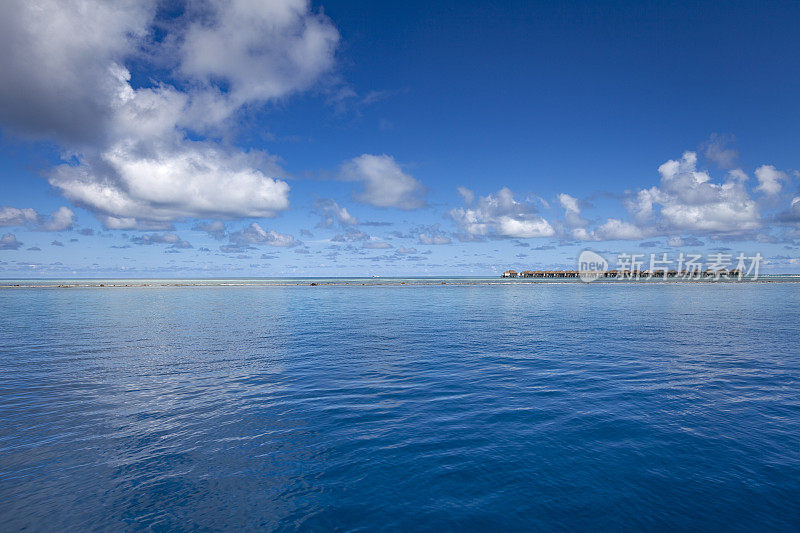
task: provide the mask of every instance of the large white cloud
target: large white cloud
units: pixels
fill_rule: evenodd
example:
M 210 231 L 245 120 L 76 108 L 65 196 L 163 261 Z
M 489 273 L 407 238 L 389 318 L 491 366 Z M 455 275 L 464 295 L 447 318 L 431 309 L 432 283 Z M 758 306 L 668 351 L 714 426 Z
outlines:
M 685 152 L 680 160 L 670 160 L 660 166 L 658 170 L 661 176 L 660 186 L 640 191 L 636 203 L 630 205 L 632 211 L 642 223 L 653 217 L 653 205 L 660 207 L 661 227 L 665 230 L 680 230 L 704 232 L 733 233 L 755 230 L 761 226 L 759 206 L 750 196 L 742 180 L 741 173 L 731 172 L 723 183 L 714 183 L 706 172 L 698 171 L 696 152 Z
M 152 147 L 145 155 L 137 151 L 137 146 L 118 145 L 94 158 L 84 159 L 80 165 L 61 165 L 51 174 L 50 183 L 59 189 L 68 199 L 95 212 L 108 228 L 123 228 L 150 227 L 168 227 L 173 219 L 190 217 L 198 218 L 272 217 L 279 211 L 289 208 L 289 186 L 283 181 L 271 178 L 253 166 L 258 155 L 226 150 L 209 143 L 185 141 L 176 146 Z
M 268 217 L 288 208 L 289 185 L 275 177 L 283 173 L 273 158 L 260 154 L 243 152 L 213 140 L 197 141 L 198 136 L 224 134 L 226 120 L 243 105 L 261 104 L 308 88 L 332 67 L 339 34 L 327 18 L 310 10 L 309 3 L 301 0 L 250 1 L 246 0 L 210 0 L 188 3 L 183 23 L 159 21 L 159 29 L 167 32 L 157 41 L 151 37 L 157 5 L 151 1 L 122 1 L 111 4 L 97 0 L 29 1 L 10 0 L 0 6 L 0 43 L 5 53 L 0 58 L 0 122 L 15 132 L 55 138 L 66 149 L 67 161 L 52 172 L 49 182 L 75 203 L 93 210 L 108 228 L 162 228 L 181 218 L 209 218 Z M 135 55 L 141 62 L 156 56 L 169 73 L 147 87 L 133 87 L 126 62 Z
M 180 45 L 180 71 L 189 78 L 203 81 L 210 85 L 223 81 L 236 103 L 279 98 L 311 86 L 320 75 L 328 71 L 333 65 L 335 52 L 339 39 L 339 32 L 324 15 L 312 13 L 306 0 L 257 1 L 249 0 L 228 0 L 223 2 L 202 1 L 197 6 L 204 16 L 189 25 Z
M 505 187 L 497 192 L 477 199 L 474 204 L 460 208 L 452 209 L 449 214 L 463 232 L 462 237 L 468 240 L 477 238 L 490 237 L 509 237 L 524 238 L 547 237 L 555 234 L 555 230 L 547 220 L 535 213 L 535 209 L 530 204 L 516 201 L 511 190 Z M 469 196 L 461 192 L 465 199 Z
M 659 185 L 637 191 L 626 200 L 625 205 L 632 218 L 631 222 L 611 217 L 594 229 L 588 229 L 588 222 L 580 218 L 580 209 L 576 200 L 565 193 L 558 197 L 565 210 L 565 220 L 573 238 L 586 241 L 627 239 L 632 240 L 655 236 L 682 233 L 724 236 L 728 238 L 751 235 L 764 226 L 759 203 L 751 195 L 746 186 L 748 178 L 745 172 L 737 168 L 729 170 L 721 183 L 715 183 L 707 172 L 698 170 L 696 152 L 687 151 L 678 160 L 669 160 L 657 168 L 661 178 Z M 788 181 L 786 174 L 766 165 L 758 168 L 755 173 L 760 185 L 755 189 L 771 196 L 778 194 L 784 181 Z
M 379 207 L 392 207 L 409 210 L 423 207 L 426 202 L 422 199 L 425 189 L 419 181 L 403 171 L 399 164 L 389 155 L 378 155 L 364 154 L 345 163 L 342 168 L 341 178 L 347 181 L 353 181 L 362 183 L 364 190 L 356 197 L 361 201 Z
M 34 136 L 47 136 L 70 144 L 97 141 L 103 137 L 113 114 L 113 102 L 119 89 L 118 78 L 111 72 L 115 65 L 129 57 L 146 37 L 155 11 L 155 2 L 151 0 L 121 0 L 114 2 L 95 0 L 6 0 L 0 3 L 0 50 L 0 123 L 16 132 Z

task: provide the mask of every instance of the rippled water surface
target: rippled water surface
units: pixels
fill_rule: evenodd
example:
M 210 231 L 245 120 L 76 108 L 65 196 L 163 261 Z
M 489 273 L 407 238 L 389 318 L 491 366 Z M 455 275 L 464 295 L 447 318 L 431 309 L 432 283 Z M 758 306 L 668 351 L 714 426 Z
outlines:
M 800 284 L 570 284 L 451 285 L 20 288 L 0 290 L 0 517 L 2 530 L 207 530 L 214 529 L 341 530 L 676 529 L 798 530 L 800 515 Z

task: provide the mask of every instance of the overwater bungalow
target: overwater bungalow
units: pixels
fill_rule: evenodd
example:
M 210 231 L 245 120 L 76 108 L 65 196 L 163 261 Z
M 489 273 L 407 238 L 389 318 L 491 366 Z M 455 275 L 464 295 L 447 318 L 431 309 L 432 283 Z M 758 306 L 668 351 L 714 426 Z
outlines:
M 506 270 L 502 275 L 503 278 L 513 278 L 518 277 L 518 273 L 516 271 L 512 270 Z

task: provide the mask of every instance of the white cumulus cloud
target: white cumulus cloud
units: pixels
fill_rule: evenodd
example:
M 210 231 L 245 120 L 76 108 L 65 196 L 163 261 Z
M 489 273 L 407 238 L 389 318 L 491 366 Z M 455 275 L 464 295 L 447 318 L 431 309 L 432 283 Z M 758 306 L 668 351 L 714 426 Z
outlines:
M 409 210 L 425 206 L 425 202 L 422 196 L 425 192 L 424 186 L 417 180 L 403 171 L 399 164 L 390 155 L 378 155 L 364 154 L 345 163 L 342 168 L 341 177 L 346 181 L 360 182 L 363 186 L 363 191 L 357 195 L 358 200 L 377 207 L 392 207 Z
M 597 229 L 597 235 L 600 240 L 631 240 L 640 239 L 646 236 L 645 232 L 636 225 L 618 219 L 610 218 Z
M 585 227 L 589 222 L 581 217 L 581 208 L 578 199 L 566 193 L 560 193 L 558 197 L 559 202 L 565 211 L 565 225 L 571 229 L 571 233 L 573 237 L 579 240 L 593 240 L 592 236 L 588 233 Z
M 207 143 L 185 141 L 177 146 L 155 146 L 144 158 L 137 146 L 119 145 L 95 158 L 82 160 L 80 165 L 60 165 L 51 174 L 50 183 L 62 192 L 65 197 L 77 204 L 93 210 L 107 227 L 118 229 L 128 229 L 140 227 L 168 227 L 171 221 L 180 218 L 202 218 L 273 217 L 276 213 L 289 207 L 289 187 L 286 182 L 269 177 L 254 165 L 260 155 L 224 150 Z
M 180 70 L 187 78 L 201 81 L 210 85 L 224 82 L 235 104 L 278 98 L 308 88 L 323 74 L 332 68 L 340 34 L 327 17 L 311 11 L 308 0 L 254 1 L 248 0 L 206 1 L 198 2 L 202 16 L 190 24 L 183 37 L 180 47 Z
M 627 207 L 645 234 L 647 225 L 656 224 L 660 231 L 681 230 L 708 233 L 733 233 L 758 229 L 761 225 L 759 206 L 749 195 L 739 172 L 729 172 L 727 180 L 722 183 L 714 183 L 708 173 L 697 169 L 697 155 L 693 152 L 685 152 L 680 160 L 670 160 L 661 165 L 658 170 L 661 176 L 660 186 L 640 190 L 635 197 L 627 202 Z
M 486 237 L 510 237 L 525 238 L 546 237 L 554 235 L 555 231 L 551 224 L 542 217 L 535 213 L 535 209 L 530 204 L 516 201 L 511 190 L 505 187 L 496 192 L 477 199 L 472 206 L 452 209 L 449 213 L 451 217 L 464 233 L 463 237 L 467 240 Z
M 146 38 L 157 4 L 151 0 L 121 0 L 111 3 L 99 0 L 7 0 L 0 3 L 0 47 L 4 52 L 0 57 L 0 121 L 14 132 L 32 136 L 46 136 L 71 145 L 101 140 L 112 118 L 113 105 L 120 87 L 113 69 L 136 51 L 137 46 Z
M 243 106 L 261 105 L 309 88 L 332 69 L 339 36 L 331 21 L 301 0 L 254 2 L 247 0 L 201 0 L 185 4 L 182 18 L 156 21 L 158 4 L 151 0 L 122 0 L 112 3 L 96 0 L 10 0 L 0 5 L 0 45 L 4 51 L 0 60 L 0 124 L 17 134 L 56 139 L 65 149 L 67 161 L 51 172 L 49 182 L 68 199 L 93 211 L 107 228 L 169 228 L 173 221 L 188 218 L 270 217 L 288 208 L 289 184 L 277 178 L 283 173 L 271 156 L 244 152 L 207 136 L 224 137 L 228 120 Z M 151 79 L 142 86 L 133 86 L 127 65 L 131 60 L 148 61 L 157 57 L 165 79 Z M 162 38 L 152 40 L 156 25 Z
M 781 192 L 783 183 L 789 181 L 788 177 L 784 172 L 778 171 L 773 165 L 762 165 L 755 170 L 755 175 L 759 184 L 756 188 L 756 190 L 768 195 L 776 195 Z
M 64 231 L 72 228 L 74 223 L 74 212 L 67 207 L 63 206 L 51 213 L 49 217 L 42 217 L 40 228 L 44 231 Z

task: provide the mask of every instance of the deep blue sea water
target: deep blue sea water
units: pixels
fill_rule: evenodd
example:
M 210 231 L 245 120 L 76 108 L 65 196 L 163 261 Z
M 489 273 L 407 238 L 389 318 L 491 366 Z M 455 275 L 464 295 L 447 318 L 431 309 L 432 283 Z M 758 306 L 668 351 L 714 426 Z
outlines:
M 799 530 L 800 522 L 800 287 L 799 283 L 520 283 L 481 285 L 100 287 L 0 289 L 0 530 L 209 530 L 232 529 L 344 531 L 405 530 Z

